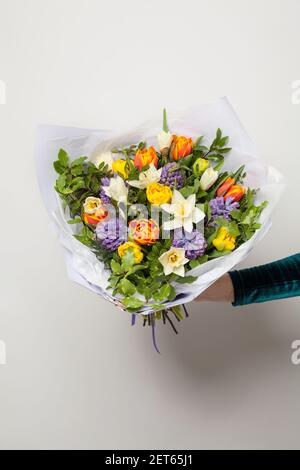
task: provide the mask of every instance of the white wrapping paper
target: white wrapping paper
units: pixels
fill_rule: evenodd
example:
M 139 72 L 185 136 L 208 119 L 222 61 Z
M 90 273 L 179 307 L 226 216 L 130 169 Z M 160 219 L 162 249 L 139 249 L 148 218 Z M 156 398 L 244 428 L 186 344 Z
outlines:
M 90 250 L 72 236 L 78 230 L 76 226 L 67 224 L 68 214 L 64 213 L 59 198 L 55 192 L 54 185 L 57 176 L 53 168 L 53 163 L 60 148 L 64 148 L 72 159 L 82 156 L 87 156 L 92 160 L 101 152 L 145 140 L 151 145 L 157 145 L 156 136 L 161 130 L 161 118 L 146 123 L 127 133 L 118 133 L 110 131 L 62 127 L 58 126 L 40 126 L 38 130 L 36 150 L 36 163 L 38 180 L 43 200 L 64 250 L 68 274 L 71 279 L 114 303 L 118 307 L 123 308 L 119 300 L 113 297 L 107 287 L 110 273 Z M 225 158 L 224 170 L 235 171 L 245 163 L 247 174 L 245 185 L 254 188 L 260 188 L 257 198 L 257 202 L 268 200 L 269 204 L 262 214 L 260 221 L 262 226 L 252 238 L 230 254 L 210 261 L 187 273 L 198 278 L 193 284 L 174 284 L 178 295 L 174 301 L 164 303 L 165 308 L 192 301 L 220 277 L 242 261 L 269 230 L 271 225 L 271 214 L 281 195 L 284 185 L 282 176 L 275 168 L 266 166 L 256 154 L 255 147 L 226 98 L 221 98 L 215 103 L 198 106 L 176 117 L 169 117 L 168 122 L 171 132 L 196 138 L 200 135 L 205 135 L 205 140 L 212 141 L 219 126 L 225 135 L 229 136 L 232 150 Z M 139 310 L 142 314 L 152 313 L 151 304 Z

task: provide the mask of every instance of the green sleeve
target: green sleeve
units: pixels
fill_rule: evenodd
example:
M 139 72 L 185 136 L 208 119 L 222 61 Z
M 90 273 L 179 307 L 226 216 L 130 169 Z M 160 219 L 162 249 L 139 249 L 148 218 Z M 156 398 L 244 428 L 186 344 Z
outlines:
M 291 297 L 300 296 L 300 253 L 292 256 L 261 266 L 235 271 L 229 273 L 233 282 L 235 298 L 233 305 L 238 306 L 269 301 L 279 299 Z

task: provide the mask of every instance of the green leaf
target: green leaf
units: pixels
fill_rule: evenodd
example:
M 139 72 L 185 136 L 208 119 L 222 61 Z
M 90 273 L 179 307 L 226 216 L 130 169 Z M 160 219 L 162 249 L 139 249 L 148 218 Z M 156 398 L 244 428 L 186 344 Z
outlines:
M 124 271 L 126 271 L 126 272 L 131 270 L 135 263 L 135 260 L 134 253 L 133 249 L 127 249 L 123 257 L 122 258 L 122 266 Z
M 111 288 L 115 288 L 119 282 L 119 278 L 120 279 L 118 275 L 111 275 L 109 279 L 110 286 Z
M 58 161 L 58 160 L 53 163 L 53 165 L 55 170 L 58 174 L 62 174 L 66 171 L 66 167 L 64 166 Z
M 169 130 L 167 122 L 167 113 L 165 108 L 163 111 L 163 131 L 165 132 L 169 132 Z
M 195 189 L 194 186 L 187 186 L 183 188 L 180 191 L 181 194 L 186 198 L 195 193 Z
M 79 189 L 82 189 L 86 187 L 85 179 L 81 177 L 77 177 L 73 179 L 70 185 L 70 190 L 71 188 L 73 193 L 74 192 Z
M 135 265 L 127 272 L 127 276 L 130 276 L 136 273 L 136 272 L 148 269 L 148 264 L 144 264 L 142 265 Z
M 239 182 L 241 177 L 243 174 L 245 169 L 245 165 L 242 165 L 232 176 L 232 177 L 235 181 L 237 183 Z M 251 193 L 251 195 L 254 195 L 256 191 L 254 190 L 250 190 L 250 189 L 247 191 Z
M 140 284 L 138 284 L 137 289 L 138 292 L 146 298 L 146 300 L 149 300 L 152 296 L 152 292 L 151 288 L 146 286 L 144 282 Z
M 145 303 L 144 301 L 134 297 L 130 296 L 131 297 L 127 297 L 122 300 L 123 305 L 128 309 L 133 310 L 137 310 L 142 307 Z
M 234 221 L 230 221 L 232 222 L 227 222 L 227 223 L 226 227 L 230 236 L 237 237 L 240 233 L 237 223 Z
M 75 224 L 82 223 L 82 219 L 79 217 L 77 218 L 75 218 L 68 221 L 68 224 L 72 225 Z
M 169 296 L 171 292 L 171 287 L 169 283 L 165 284 L 158 290 L 159 291 L 153 293 L 153 299 L 156 301 L 161 301 L 166 300 Z
M 209 150 L 207 146 L 202 145 L 198 145 L 197 147 L 195 146 L 193 150 L 193 154 L 194 153 L 198 154 L 196 155 L 197 157 L 202 155 L 208 152 Z
M 200 145 L 200 144 L 202 141 L 204 137 L 202 134 L 201 136 L 200 136 L 195 140 L 194 144 L 194 148 L 198 149 Z
M 218 152 L 224 154 L 228 153 L 233 149 L 229 147 L 228 148 L 224 147 L 225 148 L 220 148 L 219 147 Z
M 58 159 L 61 166 L 67 168 L 69 163 L 69 158 L 67 153 L 64 149 L 60 149 L 58 155 Z
M 189 266 L 193 269 L 207 262 L 208 260 L 208 255 L 203 255 L 203 256 L 189 262 Z
M 239 209 L 235 209 L 230 212 L 231 219 L 232 217 L 235 220 L 240 221 L 242 217 L 242 214 L 240 210 Z
M 64 188 L 65 190 L 66 180 L 66 176 L 63 174 L 61 174 L 58 178 L 56 182 L 56 187 L 59 192 L 63 192 Z
M 87 157 L 80 157 L 76 159 L 71 163 L 71 168 L 73 168 L 77 166 L 82 165 L 87 159 Z
M 123 271 L 122 267 L 117 261 L 113 260 L 111 260 L 111 267 L 112 271 L 114 274 L 118 274 L 119 275 L 123 273 Z
M 196 281 L 197 279 L 197 277 L 190 276 L 180 277 L 178 275 L 178 279 L 177 277 L 176 282 L 181 284 L 192 283 Z
M 183 166 L 185 166 L 189 168 L 191 167 L 195 160 L 195 156 L 192 154 L 189 155 L 183 159 L 179 160 L 177 163 L 180 167 Z
M 177 295 L 175 288 L 171 285 L 170 286 L 170 292 L 168 298 L 169 302 L 170 301 L 176 300 L 175 299 Z
M 133 283 L 128 280 L 128 279 L 125 278 L 121 280 L 119 285 L 122 293 L 127 296 L 131 296 L 136 292 L 136 288 Z
M 215 154 L 211 154 L 206 157 L 208 158 L 206 159 L 211 160 L 219 164 L 222 163 L 224 163 L 224 156 L 219 154 L 220 153 L 213 153 Z
M 225 147 L 223 146 L 227 145 L 228 141 L 229 141 L 229 137 L 226 136 L 226 137 L 221 138 L 218 143 L 219 147 Z

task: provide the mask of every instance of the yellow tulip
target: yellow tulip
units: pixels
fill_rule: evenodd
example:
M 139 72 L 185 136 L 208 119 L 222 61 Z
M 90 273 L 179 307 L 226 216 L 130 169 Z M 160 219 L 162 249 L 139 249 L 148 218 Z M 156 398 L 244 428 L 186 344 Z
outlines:
M 147 188 L 146 195 L 147 193 L 147 198 L 150 203 L 154 205 L 157 205 L 166 204 L 170 202 L 172 198 L 172 191 L 169 186 L 166 186 L 159 183 L 151 183 Z
M 128 171 L 127 164 L 126 160 L 125 160 L 120 159 L 113 162 L 112 167 L 113 172 L 118 173 L 122 175 L 124 179 L 127 179 L 128 177 Z
M 231 236 L 228 231 L 226 227 L 222 226 L 218 231 L 216 238 L 212 242 L 216 249 L 221 252 L 225 250 L 232 251 L 236 248 L 235 247 L 236 237 Z
M 139 264 L 142 262 L 143 258 L 143 254 L 139 245 L 133 242 L 126 242 L 118 247 L 118 253 L 121 258 L 124 256 L 127 250 L 132 249 L 133 251 L 135 262 L 135 264 Z

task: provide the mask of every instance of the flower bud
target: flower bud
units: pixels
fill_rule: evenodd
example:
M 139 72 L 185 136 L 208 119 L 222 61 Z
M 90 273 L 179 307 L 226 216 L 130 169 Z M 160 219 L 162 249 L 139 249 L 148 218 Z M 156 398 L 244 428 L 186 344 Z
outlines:
M 241 200 L 244 195 L 246 191 L 246 188 L 240 185 L 232 185 L 231 187 L 226 193 L 224 197 L 225 200 L 229 199 L 227 198 L 232 198 L 232 201 L 237 202 Z
M 208 168 L 207 168 L 201 177 L 200 182 L 200 186 L 203 191 L 206 191 L 217 181 L 219 173 L 216 171 L 211 167 L 210 167 Z
M 193 143 L 192 138 L 187 138 L 183 136 L 178 136 L 174 135 L 171 147 L 170 153 L 173 160 L 177 161 L 181 159 L 186 157 L 192 153 L 193 149 Z
M 140 170 L 144 167 L 149 165 L 152 163 L 156 168 L 158 164 L 158 159 L 157 154 L 153 146 L 152 146 L 147 149 L 146 148 L 142 149 L 138 149 L 134 159 L 134 166 L 136 167 Z
M 216 193 L 218 197 L 220 197 L 224 196 L 229 189 L 234 185 L 235 181 L 235 179 L 230 177 L 228 177 L 222 185 L 218 188 Z
M 158 143 L 160 151 L 162 152 L 166 149 L 169 149 L 171 145 L 173 137 L 171 133 L 163 131 L 159 133 L 157 137 L 158 139 Z
M 209 166 L 209 161 L 206 159 L 202 158 L 198 158 L 193 165 L 193 172 L 195 176 L 199 176 L 202 175 Z

